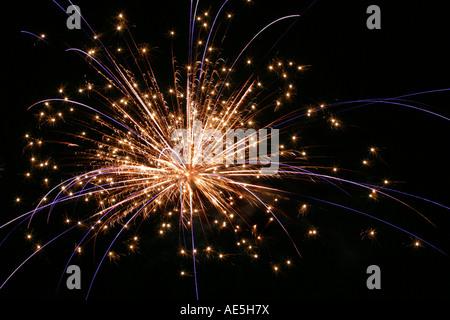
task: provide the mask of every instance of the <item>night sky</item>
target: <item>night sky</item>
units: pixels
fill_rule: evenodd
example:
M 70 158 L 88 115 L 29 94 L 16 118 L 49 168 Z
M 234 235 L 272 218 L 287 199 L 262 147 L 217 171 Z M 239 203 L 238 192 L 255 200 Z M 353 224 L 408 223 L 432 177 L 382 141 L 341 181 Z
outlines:
M 232 255 L 223 261 L 200 259 L 197 264 L 199 299 L 231 300 L 236 299 L 285 300 L 354 298 L 361 299 L 450 298 L 450 258 L 427 245 L 420 248 L 413 248 L 413 238 L 401 231 L 359 214 L 320 203 L 304 216 L 298 214 L 298 196 L 293 196 L 295 201 L 283 200 L 279 207 L 285 214 L 280 218 L 301 252 L 300 259 L 283 231 L 274 225 L 267 230 L 267 243 L 256 263 L 246 256 Z M 295 80 L 299 91 L 289 110 L 300 106 L 373 98 L 385 98 L 431 90 L 449 88 L 450 62 L 449 26 L 443 5 L 416 4 L 409 1 L 337 1 L 319 0 L 285 33 L 291 22 L 283 22 L 267 30 L 249 49 L 245 56 L 261 62 L 262 69 L 274 58 L 292 59 L 310 67 Z M 34 112 L 26 110 L 33 102 L 56 96 L 59 87 L 75 88 L 89 78 L 96 79 L 95 72 L 76 54 L 64 52 L 65 45 L 87 49 L 88 41 L 83 31 L 66 29 L 66 15 L 51 1 L 34 1 L 26 5 L 11 5 L 2 14 L 14 17 L 3 29 L 3 69 L 0 164 L 1 224 L 31 209 L 47 189 L 37 180 L 28 181 L 23 177 L 29 166 L 24 136 L 28 132 L 39 132 Z M 317 151 L 326 158 L 317 161 L 363 172 L 353 177 L 359 181 L 378 184 L 386 177 L 395 183 L 389 187 L 449 205 L 449 129 L 447 121 L 418 111 L 387 104 L 374 105 L 335 114 L 346 124 L 342 130 L 330 131 L 326 123 L 310 121 L 293 127 L 302 137 L 301 144 L 321 146 Z M 139 222 L 139 249 L 133 254 L 125 254 L 115 263 L 105 263 L 100 270 L 89 299 L 195 299 L 193 276 L 180 277 L 180 268 L 192 271 L 192 260 L 178 255 L 180 237 L 177 231 L 163 238 L 154 237 L 156 220 Z M 161 86 L 171 86 L 170 43 L 167 36 L 169 29 L 177 32 L 174 49 L 179 60 L 186 59 L 189 1 L 165 1 L 150 7 L 150 1 L 76 1 L 88 22 L 96 30 L 112 30 L 115 18 L 121 11 L 126 15 L 136 41 L 157 48 L 151 58 Z M 392 201 L 368 201 L 366 191 L 348 187 L 353 199 L 329 186 L 299 181 L 276 181 L 275 185 L 291 191 L 348 205 L 394 223 L 428 241 L 446 253 L 450 252 L 449 232 L 450 218 L 448 210 L 411 198 L 402 197 L 434 222 L 435 228 L 414 212 Z M 82 267 L 82 290 L 66 290 L 63 285 L 56 297 L 55 290 L 68 258 L 81 233 L 76 232 L 63 237 L 34 257 L 0 291 L 0 299 L 83 299 L 102 252 L 90 250 L 71 262 Z M 223 10 L 234 14 L 225 42 L 223 56 L 235 57 L 250 38 L 264 26 L 280 16 L 303 12 L 312 1 L 253 1 L 250 5 L 243 1 L 232 0 Z M 23 236 L 27 230 L 20 228 L 0 248 L 0 282 L 4 281 L 8 275 L 33 249 Z M 49 224 L 44 217 L 32 224 L 33 234 L 46 239 L 45 232 L 62 229 L 61 217 L 76 210 L 64 204 L 52 214 Z M 444 92 L 411 97 L 414 101 L 426 104 L 428 109 L 449 117 L 450 93 Z M 366 8 L 373 3 L 381 7 L 381 30 L 368 30 Z M 381 290 L 368 290 L 366 268 L 373 264 L 381 267 Z M 373 144 L 380 149 L 380 160 L 369 168 L 363 168 L 361 162 Z M 201 1 L 200 11 L 217 12 L 219 1 Z M 45 33 L 52 47 L 22 32 Z M 361 233 L 370 228 L 378 230 L 376 240 L 361 239 Z M 275 274 L 272 261 L 283 263 L 288 257 L 293 263 Z M 109 33 L 103 41 L 113 46 L 120 41 Z M 305 236 L 311 227 L 317 228 L 319 236 L 315 238 Z M 222 234 L 221 242 L 233 241 L 231 234 Z M 13 228 L 0 229 L 1 240 Z M 272 114 L 263 114 L 262 120 L 271 120 Z M 256 215 L 259 210 L 249 207 L 249 214 Z M 61 168 L 61 176 L 71 176 Z M 91 210 L 88 205 L 77 210 Z

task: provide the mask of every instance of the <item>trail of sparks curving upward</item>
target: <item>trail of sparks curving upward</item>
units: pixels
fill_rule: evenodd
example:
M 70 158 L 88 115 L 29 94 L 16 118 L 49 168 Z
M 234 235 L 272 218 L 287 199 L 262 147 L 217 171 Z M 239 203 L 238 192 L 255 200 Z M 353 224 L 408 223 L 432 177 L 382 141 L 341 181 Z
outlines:
M 148 57 L 149 47 L 137 45 L 130 32 L 123 14 L 118 17 L 117 31 L 123 32 L 127 49 L 117 48 L 117 53 L 126 51 L 131 57 L 138 74 L 131 71 L 103 42 L 90 25 L 87 32 L 95 45 L 90 51 L 71 47 L 65 51 L 80 54 L 103 78 L 103 84 L 88 83 L 77 91 L 96 99 L 95 106 L 66 97 L 61 97 L 39 101 L 29 108 L 43 107 L 39 121 L 54 126 L 61 120 L 77 127 L 76 132 L 58 132 L 61 148 L 68 151 L 66 165 L 81 172 L 51 188 L 34 209 L 4 224 L 0 228 L 4 228 L 14 222 L 31 224 L 33 216 L 42 212 L 48 212 L 48 220 L 56 205 L 77 201 L 94 202 L 98 208 L 77 223 L 90 226 L 75 248 L 68 262 L 91 239 L 96 238 L 106 229 L 117 225 L 119 230 L 105 251 L 98 265 L 86 296 L 90 293 L 95 277 L 106 257 L 114 255 L 111 248 L 124 230 L 139 217 L 143 218 L 177 208 L 180 230 L 190 235 L 197 299 L 198 295 L 195 262 L 196 243 L 194 226 L 207 229 L 216 222 L 219 215 L 223 224 L 230 224 L 233 229 L 247 229 L 257 244 L 261 237 L 259 229 L 234 201 L 245 201 L 269 214 L 281 227 L 299 255 L 299 250 L 265 197 L 285 192 L 266 183 L 271 178 L 322 181 L 346 192 L 337 182 L 354 185 L 399 200 L 388 194 L 392 189 L 344 179 L 335 176 L 316 173 L 309 169 L 314 166 L 297 164 L 307 158 L 305 152 L 281 148 L 279 154 L 283 159 L 277 162 L 278 172 L 274 175 L 264 174 L 264 162 L 251 156 L 250 145 L 262 136 L 249 135 L 244 143 L 226 143 L 229 129 L 237 130 L 278 128 L 289 122 L 316 112 L 322 112 L 331 106 L 295 110 L 265 125 L 259 125 L 258 117 L 261 113 L 276 109 L 295 96 L 295 86 L 286 80 L 290 73 L 304 70 L 304 66 L 290 62 L 274 61 L 268 69 L 283 86 L 283 90 L 273 90 L 273 84 L 258 80 L 254 74 L 242 81 L 231 80 L 242 54 L 254 39 L 275 23 L 290 19 L 297 19 L 300 15 L 292 15 L 279 18 L 262 28 L 250 41 L 230 65 L 219 56 L 216 24 L 227 1 L 220 8 L 209 30 L 206 15 L 197 15 L 197 6 L 191 0 L 189 32 L 189 48 L 188 63 L 180 69 L 173 57 L 174 85 L 166 91 L 161 88 Z M 395 104 L 400 103 L 429 112 L 397 98 L 388 99 L 372 99 L 350 103 L 360 103 L 358 107 L 377 102 Z M 52 242 L 73 229 L 76 224 L 41 246 L 10 274 L 0 288 L 34 255 Z M 32 156 L 31 163 L 38 167 L 51 167 L 53 162 Z M 417 236 L 386 221 L 367 215 L 407 233 L 424 243 L 431 245 Z M 205 162 L 205 155 L 218 146 L 223 150 Z M 198 20 L 206 27 L 198 31 L 198 40 L 194 38 L 195 24 Z M 51 111 L 54 104 L 66 106 L 64 114 Z M 364 214 L 360 211 L 327 201 L 310 197 L 316 200 Z M 185 130 L 186 135 L 176 140 L 172 134 L 178 130 Z M 180 156 L 177 146 L 183 139 L 185 156 Z M 28 138 L 30 145 L 41 145 L 43 141 Z M 224 161 L 226 155 L 236 160 L 231 164 Z M 264 137 L 267 143 L 275 137 L 269 134 Z M 173 227 L 167 224 L 160 231 Z M 237 223 L 236 216 L 245 226 Z M 338 126 L 339 122 L 335 120 L 332 125 Z M 239 162 L 242 155 L 247 159 Z

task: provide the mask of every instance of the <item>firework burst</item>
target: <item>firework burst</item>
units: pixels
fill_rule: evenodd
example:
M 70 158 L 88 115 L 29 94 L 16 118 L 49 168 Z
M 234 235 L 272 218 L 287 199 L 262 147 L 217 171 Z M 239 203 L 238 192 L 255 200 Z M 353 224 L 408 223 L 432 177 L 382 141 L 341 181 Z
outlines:
M 334 165 L 326 166 L 312 163 L 307 148 L 296 148 L 299 137 L 289 130 L 300 120 L 311 118 L 318 114 L 327 121 L 333 130 L 343 126 L 342 121 L 332 114 L 333 108 L 353 108 L 376 103 L 390 103 L 432 112 L 407 100 L 407 96 L 311 106 L 288 111 L 281 117 L 262 123 L 265 114 L 281 110 L 294 101 L 297 92 L 293 77 L 309 68 L 292 60 L 273 59 L 263 68 L 251 68 L 256 62 L 245 56 L 247 48 L 270 27 L 281 22 L 289 26 L 299 15 L 283 16 L 264 26 L 246 44 L 235 59 L 228 60 L 222 56 L 222 46 L 233 14 L 224 12 L 226 0 L 215 15 L 207 11 L 200 14 L 196 3 L 190 2 L 188 61 L 180 63 L 172 53 L 173 85 L 161 84 L 151 59 L 152 47 L 138 44 L 132 35 L 125 14 L 116 16 L 115 32 L 121 37 L 123 46 L 112 47 L 105 44 L 104 35 L 94 31 L 87 21 L 82 20 L 91 45 L 87 48 L 66 48 L 66 52 L 79 55 L 99 76 L 99 80 L 87 81 L 76 89 L 61 87 L 56 98 L 46 99 L 33 104 L 29 109 L 35 111 L 40 125 L 46 132 L 47 138 L 26 134 L 32 170 L 26 173 L 26 178 L 34 177 L 36 171 L 72 172 L 71 176 L 58 181 L 46 176 L 41 181 L 49 189 L 34 209 L 2 225 L 2 229 L 13 226 L 13 231 L 20 225 L 32 226 L 36 216 L 46 214 L 48 220 L 55 218 L 57 207 L 85 202 L 88 209 L 85 215 L 64 218 L 66 229 L 45 242 L 37 243 L 34 252 L 6 277 L 1 287 L 31 258 L 46 247 L 75 229 L 82 229 L 83 233 L 70 255 L 65 270 L 75 255 L 83 253 L 87 245 L 103 236 L 108 239 L 86 293 L 88 297 L 97 274 L 105 260 L 116 261 L 121 256 L 114 248 L 126 229 L 136 228 L 147 218 L 158 217 L 160 224 L 154 237 L 178 230 L 180 236 L 180 255 L 190 255 L 197 298 L 196 255 L 214 256 L 221 260 L 227 255 L 211 243 L 210 234 L 226 228 L 233 233 L 236 247 L 245 247 L 245 253 L 255 260 L 259 258 L 258 249 L 264 241 L 264 230 L 270 224 L 276 224 L 299 256 L 301 252 L 280 219 L 281 212 L 277 212 L 277 201 L 294 195 L 273 182 L 294 179 L 299 183 L 320 182 L 348 195 L 345 185 L 366 190 L 370 198 L 386 197 L 400 203 L 418 214 L 431 223 L 422 213 L 394 195 L 399 194 L 413 196 L 391 189 L 386 178 L 380 186 L 339 177 L 338 173 L 345 170 Z M 310 195 L 303 198 L 297 213 L 306 215 L 310 201 L 337 207 L 366 216 L 409 234 L 416 243 L 439 249 L 418 236 L 387 221 L 357 209 Z M 138 250 L 138 237 L 134 236 L 126 245 L 130 251 Z M 361 232 L 361 238 L 375 240 L 376 229 Z M 320 236 L 318 228 L 310 228 L 305 236 L 312 239 Z M 167 33 L 172 45 L 178 35 L 174 29 Z M 47 37 L 26 32 L 49 44 Z M 377 156 L 377 147 L 370 147 L 369 154 Z M 362 166 L 370 166 L 370 160 L 363 159 Z M 272 264 L 274 272 L 280 271 L 280 265 Z M 185 276 L 188 271 L 182 270 L 179 275 Z M 286 143 L 280 142 L 278 131 Z M 70 98 L 75 92 L 79 98 Z M 26 238 L 33 238 L 30 231 Z M 444 116 L 432 113 L 446 120 Z

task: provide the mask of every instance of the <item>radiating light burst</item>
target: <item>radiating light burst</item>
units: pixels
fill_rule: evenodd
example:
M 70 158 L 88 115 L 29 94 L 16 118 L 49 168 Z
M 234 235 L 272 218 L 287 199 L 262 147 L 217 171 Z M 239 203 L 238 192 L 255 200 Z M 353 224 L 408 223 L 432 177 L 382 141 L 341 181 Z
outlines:
M 365 191 L 374 200 L 382 197 L 396 201 L 427 219 L 422 213 L 394 195 L 399 194 L 416 197 L 391 188 L 389 179 L 383 177 L 379 186 L 340 177 L 341 171 L 347 170 L 332 164 L 326 166 L 314 164 L 302 137 L 292 133 L 290 125 L 319 114 L 334 131 L 346 124 L 333 113 L 334 108 L 351 105 L 362 106 L 375 103 L 393 103 L 432 113 L 401 97 L 299 107 L 263 124 L 264 116 L 294 103 L 296 95 L 295 75 L 308 69 L 306 65 L 290 60 L 273 59 L 263 68 L 251 68 L 258 63 L 245 53 L 253 41 L 276 23 L 293 23 L 300 15 L 284 16 L 264 26 L 250 40 L 234 60 L 222 57 L 222 37 L 234 16 L 224 11 L 226 0 L 217 13 L 197 11 L 198 2 L 192 3 L 190 12 L 188 60 L 183 64 L 173 56 L 173 84 L 160 83 L 156 67 L 150 62 L 151 47 L 137 43 L 131 34 L 125 13 L 116 16 L 115 34 L 122 39 L 122 45 L 114 47 L 105 44 L 103 33 L 98 33 L 84 20 L 84 27 L 90 39 L 84 49 L 69 47 L 65 52 L 79 54 L 100 76 L 98 80 L 88 81 L 77 87 L 73 84 L 56 89 L 57 97 L 40 101 L 30 107 L 44 131 L 38 134 L 27 133 L 25 137 L 31 169 L 24 174 L 28 180 L 37 176 L 48 190 L 34 209 L 2 225 L 2 229 L 14 223 L 31 225 L 34 216 L 45 212 L 50 220 L 56 218 L 52 213 L 60 205 L 84 202 L 90 209 L 76 217 L 63 217 L 66 229 L 52 238 L 35 243 L 35 250 L 6 278 L 1 287 L 34 255 L 75 229 L 82 228 L 85 232 L 75 246 L 67 264 L 77 255 L 82 255 L 90 242 L 111 232 L 111 236 L 98 264 L 87 292 L 88 297 L 97 273 L 106 258 L 115 262 L 123 255 L 113 247 L 123 238 L 125 230 L 136 228 L 137 222 L 150 217 L 158 217 L 159 225 L 155 234 L 144 236 L 163 237 L 166 233 L 177 232 L 182 236 L 179 255 L 191 257 L 197 299 L 196 255 L 226 260 L 228 254 L 208 238 L 209 230 L 218 234 L 225 228 L 234 234 L 235 246 L 252 259 L 261 259 L 260 248 L 264 240 L 264 231 L 270 223 L 280 228 L 299 256 L 301 252 L 280 219 L 277 209 L 280 197 L 286 199 L 294 193 L 271 184 L 273 180 L 294 179 L 299 183 L 321 182 L 347 194 L 344 185 L 355 186 Z M 244 143 L 226 144 L 228 130 L 279 128 L 282 133 L 277 173 L 268 175 L 262 170 L 267 165 L 250 153 L 250 146 L 257 143 L 257 135 L 249 135 Z M 305 216 L 314 202 L 356 212 L 405 232 L 414 238 L 413 247 L 426 245 L 441 250 L 408 231 L 368 213 L 321 198 L 303 195 L 297 212 Z M 294 264 L 292 258 L 268 263 L 276 274 Z M 360 160 L 362 167 L 371 166 L 371 159 L 378 157 L 379 147 L 368 146 L 367 157 Z M 128 250 L 135 253 L 139 247 L 139 236 L 134 236 L 125 241 Z M 304 236 L 312 239 L 320 237 L 320 227 L 308 229 Z M 376 230 L 372 228 L 361 233 L 361 238 L 375 240 Z M 219 144 L 223 150 L 207 161 L 203 157 Z M 181 140 L 187 144 L 182 158 L 176 149 Z M 171 43 L 182 35 L 175 30 L 168 30 Z M 188 134 L 177 139 L 172 134 L 185 129 Z M 48 43 L 50 37 L 48 33 L 35 36 Z M 231 156 L 235 162 L 225 163 L 225 155 Z M 29 229 L 26 235 L 27 240 L 35 241 Z M 191 275 L 184 267 L 179 276 Z M 58 178 L 69 172 L 74 173 L 63 180 Z M 60 154 L 45 153 L 52 147 Z M 263 138 L 270 142 L 273 137 L 269 134 Z M 444 205 L 419 198 L 447 209 Z M 24 202 L 18 195 L 16 203 Z M 433 114 L 447 121 L 443 115 Z M 256 219 L 253 212 L 260 212 Z

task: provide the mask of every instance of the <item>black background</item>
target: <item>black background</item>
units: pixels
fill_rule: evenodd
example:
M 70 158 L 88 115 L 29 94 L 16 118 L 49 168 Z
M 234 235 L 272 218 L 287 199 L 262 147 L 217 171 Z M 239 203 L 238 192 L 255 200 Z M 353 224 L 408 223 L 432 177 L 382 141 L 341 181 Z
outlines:
M 399 231 L 357 214 L 324 206 L 299 220 L 287 218 L 283 220 L 300 249 L 303 258 L 295 257 L 291 244 L 282 231 L 274 229 L 270 235 L 276 238 L 264 259 L 255 263 L 244 257 L 232 257 L 223 261 L 200 261 L 197 266 L 200 299 L 266 299 L 413 298 L 450 298 L 449 258 L 428 246 L 416 250 L 410 246 L 412 239 Z M 426 5 L 422 2 L 395 1 L 317 1 L 281 39 L 290 22 L 283 22 L 266 31 L 249 49 L 247 56 L 260 58 L 273 56 L 291 58 L 310 67 L 300 79 L 297 104 L 304 105 L 393 96 L 448 87 L 450 67 L 447 17 L 443 2 Z M 75 89 L 91 71 L 78 56 L 45 45 L 20 30 L 46 34 L 48 41 L 83 47 L 85 36 L 82 31 L 66 29 L 66 15 L 49 0 L 12 6 L 6 11 L 11 17 L 3 29 L 2 50 L 5 54 L 3 68 L 1 135 L 1 224 L 28 209 L 45 192 L 26 185 L 22 174 L 28 170 L 23 135 L 36 126 L 32 114 L 25 109 L 34 102 L 57 95 L 57 88 L 74 84 Z M 395 188 L 448 204 L 449 160 L 448 148 L 449 136 L 446 121 L 419 112 L 386 105 L 377 105 L 339 114 L 347 126 L 340 135 L 315 134 L 314 123 L 310 125 L 312 144 L 325 141 L 338 143 L 336 162 L 361 170 L 360 162 L 372 144 L 383 147 L 383 163 L 369 172 L 369 182 L 380 182 L 384 176 L 399 182 Z M 150 225 L 139 230 L 141 240 L 139 253 L 120 259 L 118 264 L 104 264 L 91 293 L 90 299 L 195 299 L 193 277 L 178 277 L 180 266 L 190 266 L 177 255 L 178 236 L 174 235 L 163 240 L 144 235 L 155 232 Z M 145 1 L 78 1 L 84 16 L 96 30 L 111 30 L 114 26 L 114 18 L 120 11 L 125 13 L 138 42 L 146 42 L 158 47 L 154 57 L 161 83 L 170 85 L 170 43 L 166 36 L 168 30 L 176 30 L 176 51 L 181 60 L 186 56 L 186 39 L 189 9 L 188 1 L 168 1 L 155 5 Z M 0 298 L 53 299 L 56 286 L 66 261 L 61 253 L 68 254 L 76 240 L 69 237 L 58 244 L 34 258 L 0 291 Z M 235 56 L 250 38 L 266 24 L 283 15 L 303 12 L 310 1 L 254 1 L 250 6 L 243 1 L 230 1 L 225 11 L 235 14 L 225 47 L 225 55 Z M 437 224 L 436 229 L 412 212 L 391 203 L 377 203 L 370 210 L 380 217 L 394 221 L 448 252 L 448 210 L 410 200 Z M 1 282 L 30 250 L 21 234 L 4 243 L 0 250 Z M 450 94 L 437 93 L 413 98 L 431 105 L 438 111 L 448 117 Z M 366 267 L 372 264 L 380 265 L 382 272 L 382 290 L 366 289 Z M 371 4 L 380 5 L 382 13 L 382 30 L 366 29 L 366 8 Z M 90 271 L 83 274 L 83 289 L 87 287 L 97 260 L 87 253 L 78 263 Z M 285 255 L 293 259 L 293 266 L 274 274 L 270 265 L 271 259 L 281 262 Z M 361 240 L 360 233 L 369 227 L 376 227 L 380 234 L 375 242 Z M 86 292 L 61 290 L 56 299 L 82 299 Z M 330 188 L 321 191 L 291 182 L 287 187 L 306 193 L 333 192 Z M 304 237 L 309 225 L 320 229 L 320 238 L 313 240 Z M 217 1 L 202 1 L 200 11 L 217 9 Z M 282 206 L 285 211 L 296 216 L 296 210 L 287 200 Z M 340 202 L 342 195 L 325 194 L 328 200 Z M 356 196 L 361 202 L 366 192 L 356 191 Z M 15 203 L 16 196 L 25 197 L 19 205 Z M 352 159 L 346 150 L 353 150 Z M 309 142 L 305 133 L 305 145 Z

